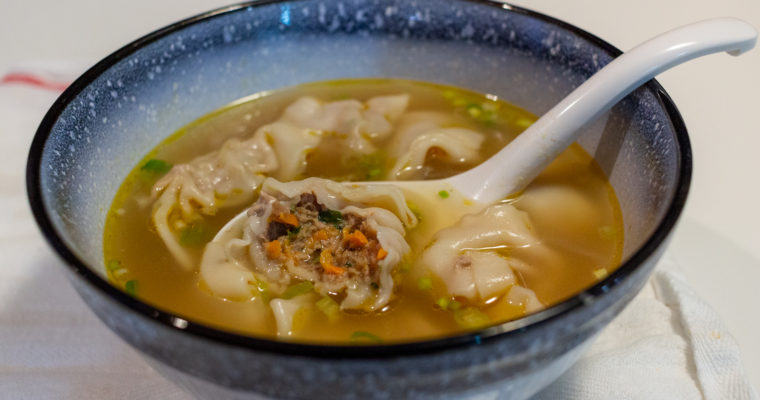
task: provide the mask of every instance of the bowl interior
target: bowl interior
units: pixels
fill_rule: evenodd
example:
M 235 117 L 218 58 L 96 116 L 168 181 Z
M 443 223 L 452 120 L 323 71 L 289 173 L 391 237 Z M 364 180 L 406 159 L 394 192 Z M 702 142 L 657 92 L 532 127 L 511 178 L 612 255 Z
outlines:
M 186 21 L 147 36 L 109 56 L 72 85 L 51 110 L 41 128 L 32 153 L 39 156 L 38 165 L 29 170 L 38 175 L 39 198 L 56 236 L 64 243 L 68 252 L 104 279 L 102 245 L 104 221 L 115 192 L 132 167 L 165 137 L 202 115 L 249 94 L 311 81 L 356 77 L 396 77 L 436 82 L 493 94 L 540 115 L 614 57 L 618 51 L 603 42 L 568 25 L 495 2 L 419 0 L 347 0 L 339 3 L 303 1 L 263 2 L 235 6 Z M 597 159 L 609 177 L 621 203 L 625 227 L 624 261 L 631 257 L 651 237 L 670 208 L 678 188 L 685 138 L 665 107 L 658 84 L 651 83 L 633 93 L 589 127 L 579 142 Z

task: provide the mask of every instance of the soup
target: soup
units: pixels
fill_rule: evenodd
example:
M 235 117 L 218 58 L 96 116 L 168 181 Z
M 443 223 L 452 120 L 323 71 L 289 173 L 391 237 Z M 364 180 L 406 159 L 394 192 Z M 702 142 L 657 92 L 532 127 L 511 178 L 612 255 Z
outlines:
M 197 120 L 166 139 L 134 168 L 120 187 L 106 219 L 103 256 L 111 283 L 148 303 L 187 318 L 237 333 L 286 340 L 338 344 L 412 341 L 455 334 L 522 317 L 563 300 L 600 280 L 619 264 L 622 252 L 622 218 L 614 192 L 596 162 L 576 143 L 568 148 L 523 192 L 482 208 L 446 188 L 429 193 L 404 192 L 387 185 L 352 186 L 335 182 L 433 179 L 463 172 L 493 155 L 535 120 L 535 116 L 496 97 L 429 83 L 387 79 L 363 79 L 312 83 L 247 97 Z

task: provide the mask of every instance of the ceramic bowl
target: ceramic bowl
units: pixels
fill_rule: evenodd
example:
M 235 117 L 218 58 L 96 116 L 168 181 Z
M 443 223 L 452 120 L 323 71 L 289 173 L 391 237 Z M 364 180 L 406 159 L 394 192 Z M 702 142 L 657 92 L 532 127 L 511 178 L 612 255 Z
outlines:
M 485 395 L 514 399 L 527 398 L 557 378 L 641 289 L 663 250 L 685 200 L 691 175 L 690 147 L 684 125 L 675 106 L 657 82 L 648 82 L 587 128 L 579 142 L 602 165 L 619 197 L 625 223 L 624 262 L 612 275 L 568 300 L 525 318 L 475 332 L 423 342 L 356 347 L 297 344 L 244 336 L 220 330 L 147 304 L 122 292 L 106 280 L 102 248 L 104 220 L 118 186 L 140 158 L 174 131 L 202 115 L 249 94 L 311 81 L 356 77 L 395 77 L 437 82 L 494 94 L 539 115 L 621 52 L 608 43 L 567 23 L 498 1 L 380 0 L 258 1 L 218 9 L 160 29 L 111 54 L 80 77 L 52 106 L 37 131 L 29 157 L 27 178 L 30 203 L 39 226 L 61 258 L 73 286 L 106 325 L 147 357 L 158 370 L 202 397 L 255 398 L 440 398 Z

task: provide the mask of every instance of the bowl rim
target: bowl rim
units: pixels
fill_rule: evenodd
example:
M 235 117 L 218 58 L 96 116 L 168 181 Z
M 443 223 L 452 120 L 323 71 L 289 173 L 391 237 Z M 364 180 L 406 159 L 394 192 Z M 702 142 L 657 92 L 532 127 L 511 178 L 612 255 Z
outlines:
M 654 79 L 645 84 L 659 100 L 673 126 L 680 156 L 677 160 L 678 173 L 675 193 L 660 223 L 644 244 L 613 272 L 603 280 L 563 301 L 531 315 L 476 331 L 417 341 L 370 345 L 340 345 L 283 341 L 246 335 L 223 330 L 147 304 L 118 289 L 91 269 L 70 250 L 55 228 L 44 204 L 40 180 L 41 163 L 44 147 L 59 116 L 76 96 L 105 71 L 147 45 L 192 25 L 247 8 L 286 2 L 294 0 L 252 0 L 214 9 L 176 22 L 139 38 L 108 55 L 75 80 L 59 97 L 47 112 L 35 133 L 27 160 L 26 183 L 28 198 L 35 219 L 44 237 L 75 275 L 124 307 L 171 330 L 186 332 L 196 337 L 256 351 L 278 354 L 334 359 L 345 358 L 385 358 L 434 353 L 508 338 L 529 331 L 535 330 L 555 320 L 568 312 L 591 305 L 598 298 L 620 284 L 653 255 L 669 235 L 682 211 L 689 191 L 692 172 L 692 156 L 690 143 L 684 122 L 673 101 L 660 84 Z M 464 3 L 472 3 L 489 6 L 530 17 L 568 31 L 588 41 L 614 58 L 622 54 L 620 50 L 589 32 L 556 18 L 499 0 L 458 0 Z

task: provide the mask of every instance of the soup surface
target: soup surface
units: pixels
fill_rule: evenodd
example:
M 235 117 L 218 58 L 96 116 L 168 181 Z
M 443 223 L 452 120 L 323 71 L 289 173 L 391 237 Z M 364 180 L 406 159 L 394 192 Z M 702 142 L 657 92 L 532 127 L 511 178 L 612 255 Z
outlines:
M 597 164 L 578 144 L 572 145 L 523 192 L 482 210 L 450 190 L 402 194 L 410 218 L 396 212 L 398 231 L 411 250 L 406 252 L 402 243 L 396 247 L 400 260 L 391 264 L 386 255 L 396 256 L 379 228 L 367 228 L 371 215 L 330 209 L 323 200 L 334 194 L 308 202 L 288 199 L 278 184 L 313 177 L 342 181 L 433 179 L 467 170 L 499 150 L 534 121 L 536 116 L 494 97 L 447 86 L 402 80 L 364 79 L 312 83 L 247 97 L 201 118 L 176 132 L 151 152 L 131 172 L 118 191 L 106 221 L 103 253 L 111 283 L 148 303 L 188 319 L 243 334 L 308 342 L 353 343 L 399 342 L 444 336 L 514 319 L 556 303 L 594 284 L 619 264 L 622 252 L 622 219 L 615 193 Z M 223 258 L 232 284 L 243 283 L 246 292 L 227 291 L 220 266 L 212 263 L 208 244 L 230 219 L 263 199 L 262 184 L 286 209 L 270 218 L 267 234 L 258 238 L 264 261 L 286 263 L 298 258 L 287 252 L 306 251 L 301 237 L 309 232 L 309 253 L 300 259 L 316 279 L 294 274 L 279 282 L 254 269 L 255 257 Z M 335 267 L 338 252 L 356 254 L 360 250 L 372 255 L 363 275 L 357 271 L 357 256 Z M 357 281 L 371 289 L 352 306 L 348 300 Z M 303 207 L 316 207 L 320 218 L 308 221 Z M 342 204 L 378 207 L 377 201 L 365 203 L 345 200 Z M 351 278 L 345 290 L 329 283 Z M 314 181 L 296 192 L 309 195 Z M 323 244 L 314 254 L 315 241 Z M 287 136 L 296 125 L 299 133 Z M 326 248 L 328 242 L 343 248 Z M 250 145 L 260 135 L 261 143 Z

